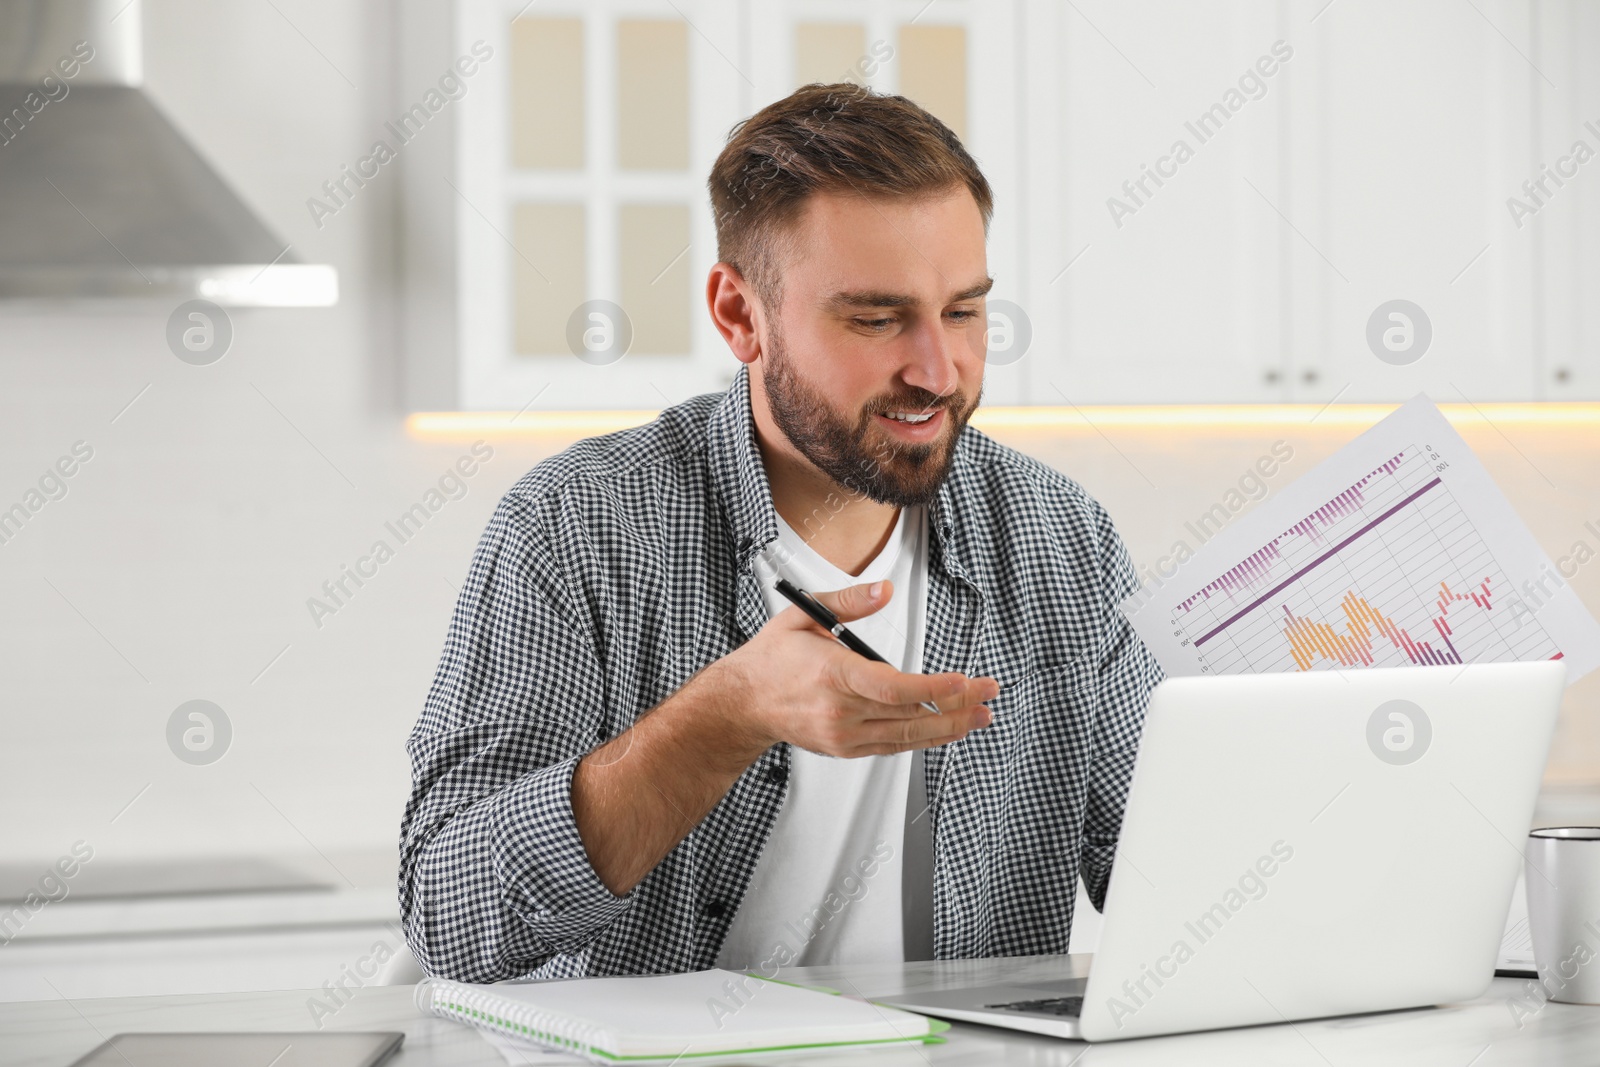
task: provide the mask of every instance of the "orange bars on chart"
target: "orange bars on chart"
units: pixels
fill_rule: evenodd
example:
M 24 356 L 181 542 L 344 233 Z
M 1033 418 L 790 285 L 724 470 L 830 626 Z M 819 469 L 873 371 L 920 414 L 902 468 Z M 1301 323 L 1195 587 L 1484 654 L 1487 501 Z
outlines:
M 1447 620 L 1450 605 L 1466 600 L 1487 611 L 1492 606 L 1489 579 L 1485 578 L 1479 585 L 1464 593 L 1453 593 L 1446 582 L 1441 581 L 1435 605 L 1438 613 L 1429 620 L 1447 651 L 1436 649 L 1428 641 L 1416 639 L 1353 591 L 1347 591 L 1340 604 L 1347 621 L 1346 632 L 1341 634 L 1332 625 L 1297 616 L 1284 604 L 1284 632 L 1289 641 L 1293 657 L 1300 670 L 1310 670 L 1318 656 L 1344 666 L 1370 666 L 1374 663 L 1372 633 L 1374 629 L 1405 655 L 1411 663 L 1421 665 L 1456 664 L 1463 661 L 1449 638 L 1453 631 Z

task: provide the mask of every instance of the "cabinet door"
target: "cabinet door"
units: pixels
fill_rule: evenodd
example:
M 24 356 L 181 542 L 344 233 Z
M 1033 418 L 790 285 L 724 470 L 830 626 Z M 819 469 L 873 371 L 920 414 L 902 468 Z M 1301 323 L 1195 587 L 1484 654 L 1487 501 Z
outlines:
M 1532 5 L 1420 0 L 1407 4 L 1357 3 L 1329 7 L 1314 24 L 1298 28 L 1290 122 L 1285 137 L 1291 195 L 1285 209 L 1299 229 L 1285 250 L 1292 312 L 1291 389 L 1298 400 L 1397 401 L 1424 390 L 1439 401 L 1528 400 L 1535 392 L 1533 288 L 1539 268 L 1539 250 L 1527 231 L 1510 225 L 1505 202 L 1526 176 L 1529 115 L 1535 113 L 1539 76 L 1526 54 Z
M 1600 400 L 1600 60 L 1600 4 L 1576 2 L 1537 5 L 1527 13 L 1530 43 L 1524 49 L 1542 75 L 1527 68 L 1538 104 L 1528 135 L 1531 146 L 1528 168 L 1514 191 L 1524 203 L 1518 212 L 1526 238 L 1538 253 L 1538 273 L 1527 281 L 1535 312 L 1532 351 L 1538 398 L 1553 400 Z M 1537 177 L 1544 179 L 1538 205 L 1521 192 L 1520 183 Z M 1509 238 L 1514 228 L 1508 211 L 1500 225 Z M 1538 209 L 1534 216 L 1523 213 L 1530 204 Z
M 1253 401 L 1280 398 L 1285 337 L 1279 271 L 1285 179 L 1275 147 L 1282 135 L 1287 83 L 1301 57 L 1296 47 L 1287 62 L 1273 55 L 1274 42 L 1288 37 L 1273 6 L 1254 4 L 1084 3 L 1055 12 L 1046 45 L 1029 50 L 1031 88 L 1059 99 L 1060 117 L 1049 127 L 1034 126 L 1028 145 L 1043 157 L 1029 192 L 1033 204 L 1056 198 L 1065 206 L 1061 227 L 1036 235 L 1050 247 L 1052 268 L 1037 291 L 1033 316 L 1050 342 L 1034 355 L 1032 391 L 1040 403 Z
M 453 295 L 457 406 L 468 409 L 517 409 L 660 408 L 723 386 L 729 354 L 707 318 L 701 285 L 717 254 L 704 181 L 751 83 L 749 56 L 740 50 L 737 0 L 629 0 L 625 3 L 548 0 L 534 5 L 465 0 L 456 8 L 454 34 L 460 48 L 483 39 L 495 52 L 459 109 L 459 134 L 446 170 L 456 266 Z

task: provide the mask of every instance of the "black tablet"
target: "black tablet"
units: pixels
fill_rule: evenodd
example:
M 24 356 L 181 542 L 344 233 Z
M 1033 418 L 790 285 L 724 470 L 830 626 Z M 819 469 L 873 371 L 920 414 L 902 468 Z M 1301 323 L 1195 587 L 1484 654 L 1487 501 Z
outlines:
M 405 1036 L 399 1032 L 188 1032 L 124 1033 L 115 1035 L 75 1062 L 72 1067 L 238 1067 L 243 1064 L 269 1067 L 377 1067 L 399 1050 Z

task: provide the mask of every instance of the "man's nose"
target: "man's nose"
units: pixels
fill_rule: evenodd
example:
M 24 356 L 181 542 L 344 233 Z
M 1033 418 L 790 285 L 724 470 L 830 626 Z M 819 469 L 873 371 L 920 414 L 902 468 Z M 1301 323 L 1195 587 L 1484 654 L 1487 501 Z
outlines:
M 901 374 L 908 383 L 942 397 L 947 397 L 958 389 L 960 381 L 958 361 L 965 341 L 961 335 L 945 329 L 941 318 L 938 322 L 920 325 L 915 328 L 911 341 L 911 355 Z

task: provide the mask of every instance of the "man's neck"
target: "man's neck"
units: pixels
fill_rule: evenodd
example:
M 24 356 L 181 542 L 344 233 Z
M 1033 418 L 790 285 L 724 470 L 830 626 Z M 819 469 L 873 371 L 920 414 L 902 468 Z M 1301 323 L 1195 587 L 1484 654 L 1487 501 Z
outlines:
M 875 502 L 857 492 L 850 492 L 809 467 L 799 468 L 791 457 L 774 455 L 776 451 L 760 441 L 760 448 L 777 514 L 818 554 L 848 575 L 857 576 L 881 553 L 894 529 L 900 508 Z
M 879 503 L 834 482 L 801 456 L 770 421 L 763 404 L 755 404 L 756 440 L 777 514 L 820 556 L 849 575 L 858 576 L 881 552 L 893 532 L 900 508 Z

